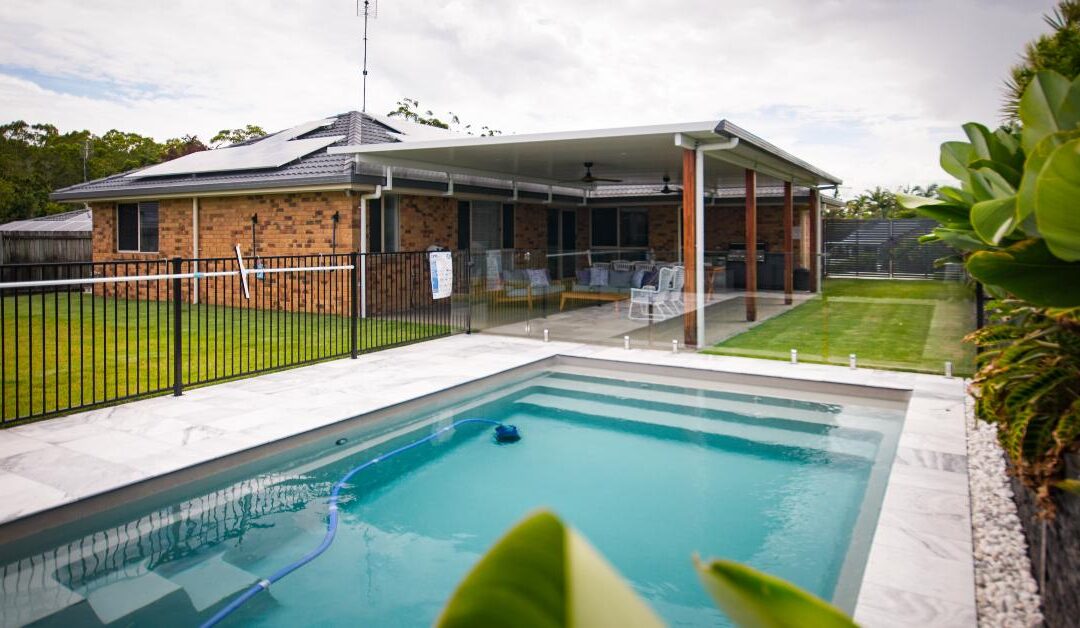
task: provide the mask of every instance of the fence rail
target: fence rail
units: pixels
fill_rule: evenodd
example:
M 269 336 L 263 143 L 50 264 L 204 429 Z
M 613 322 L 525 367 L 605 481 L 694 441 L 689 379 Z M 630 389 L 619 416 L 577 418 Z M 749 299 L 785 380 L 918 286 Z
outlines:
M 246 261 L 244 276 L 236 258 L 218 258 L 66 263 L 0 266 L 0 426 L 167 392 L 181 394 L 184 388 L 416 342 L 469 329 L 468 307 L 456 307 L 457 298 L 432 299 L 428 253 L 422 252 L 261 257 Z M 455 253 L 455 287 L 467 285 L 468 252 Z
M 936 221 L 925 219 L 868 220 L 831 219 L 825 221 L 824 232 L 825 272 L 827 276 L 850 276 L 943 279 L 958 278 L 962 272 L 958 266 L 939 266 L 934 262 L 955 252 L 944 244 L 921 244 L 918 238 L 929 233 L 937 225 Z

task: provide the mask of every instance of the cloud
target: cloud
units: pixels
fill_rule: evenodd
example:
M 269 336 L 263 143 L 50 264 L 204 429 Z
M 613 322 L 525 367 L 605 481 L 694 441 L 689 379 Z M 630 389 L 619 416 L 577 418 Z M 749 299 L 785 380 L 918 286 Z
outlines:
M 956 136 L 963 121 L 997 121 L 1002 77 L 1025 43 L 1045 28 L 1040 18 L 1052 1 L 960 0 L 826 0 L 812 4 L 795 0 L 765 0 L 752 5 L 726 0 L 624 0 L 608 3 L 479 1 L 405 2 L 382 1 L 370 32 L 369 109 L 385 113 L 401 96 L 413 97 L 440 113 L 452 110 L 467 122 L 515 132 L 558 130 L 726 118 L 846 180 L 852 189 L 938 180 L 937 145 Z M 220 129 L 254 123 L 272 129 L 359 107 L 362 23 L 349 0 L 136 3 L 129 1 L 8 0 L 0 6 L 0 98 L 5 118 L 55 122 L 62 128 L 129 129 L 162 138 L 197 133 L 205 138 Z

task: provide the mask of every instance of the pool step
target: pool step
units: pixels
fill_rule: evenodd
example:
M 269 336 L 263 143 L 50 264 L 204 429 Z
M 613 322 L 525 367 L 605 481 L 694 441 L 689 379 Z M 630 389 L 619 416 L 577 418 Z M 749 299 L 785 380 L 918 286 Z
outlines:
M 122 620 L 124 625 L 160 625 L 156 618 L 161 617 L 178 620 L 184 617 L 193 617 L 190 601 L 179 585 L 153 572 L 148 572 L 136 577 L 121 579 L 91 591 L 85 597 L 94 613 L 103 625 L 108 625 Z
M 188 569 L 168 576 L 169 580 L 183 588 L 195 609 L 200 613 L 248 588 L 257 582 L 260 578 L 224 560 L 223 556 L 218 554 L 208 559 L 200 562 Z
M 63 623 L 51 623 L 47 625 L 79 625 L 79 618 L 88 619 L 88 613 L 83 596 L 62 584 L 50 575 L 32 573 L 29 577 L 16 571 L 5 574 L 0 584 L 0 625 L 5 628 L 32 624 L 53 616 L 63 616 Z
M 728 412 L 748 417 L 781 419 L 821 425 L 846 426 L 856 424 L 844 413 L 842 405 L 805 402 L 745 394 L 691 389 L 682 392 L 663 385 L 644 388 L 636 383 L 622 382 L 555 372 L 547 375 L 537 382 L 541 386 L 618 398 L 664 403 L 707 410 Z M 863 416 L 861 412 L 857 422 L 858 427 L 887 431 L 895 424 L 895 419 L 883 417 Z
M 628 406 L 625 401 L 616 399 L 604 400 L 580 399 L 551 393 L 538 392 L 528 394 L 516 400 L 515 404 L 530 405 L 539 409 L 558 410 L 612 420 L 630 421 L 704 433 L 738 438 L 751 441 L 844 454 L 873 461 L 877 451 L 877 443 L 863 439 L 847 438 L 834 433 L 818 434 L 708 418 L 666 410 L 659 410 Z

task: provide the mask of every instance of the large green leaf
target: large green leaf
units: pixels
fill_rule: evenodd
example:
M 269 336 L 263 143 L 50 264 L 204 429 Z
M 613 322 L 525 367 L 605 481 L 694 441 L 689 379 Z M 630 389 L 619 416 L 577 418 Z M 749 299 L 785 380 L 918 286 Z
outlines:
M 1050 155 L 1060 146 L 1073 139 L 1080 138 L 1080 130 L 1053 133 L 1044 137 L 1027 157 L 1024 169 L 1024 173 L 1017 194 L 1017 221 L 1022 223 L 1035 212 L 1035 199 L 1036 181 Z M 1031 233 L 1028 235 L 1037 235 L 1037 233 Z
M 949 186 L 941 186 L 937 191 L 939 196 L 946 201 L 959 206 L 965 206 L 969 207 L 976 202 L 975 198 L 970 192 L 957 188 Z
M 970 183 L 970 171 L 968 165 L 975 157 L 972 147 L 969 143 L 953 141 L 942 143 L 940 154 L 940 166 L 948 173 L 962 182 L 965 189 Z
M 971 209 L 970 220 L 974 230 L 983 241 L 996 246 L 1015 229 L 1016 223 L 1016 196 L 1011 196 L 1006 198 L 983 201 L 975 204 Z
M 984 126 L 977 123 L 967 123 L 962 127 L 969 138 L 972 152 L 972 158 L 968 165 L 969 168 L 987 167 L 998 172 L 1007 179 L 1015 186 L 1019 183 L 1020 173 L 1023 166 L 1023 154 L 1018 151 L 1018 146 L 1009 133 L 999 128 L 1000 133 L 993 133 Z
M 1080 306 L 1080 282 L 1075 278 L 1080 277 L 1080 263 L 1066 262 L 1051 254 L 1042 239 L 1027 239 L 1002 250 L 986 250 L 973 253 L 966 262 L 967 269 L 977 280 L 989 286 L 995 286 L 1035 305 L 1049 307 L 1069 307 Z
M 1075 127 L 1075 122 L 1070 126 L 1067 120 L 1059 120 L 1058 115 L 1063 103 L 1071 88 L 1070 80 L 1053 71 L 1040 71 L 1033 76 L 1021 98 L 1019 109 L 1020 118 L 1023 126 L 1022 143 L 1024 150 L 1030 153 L 1044 136 L 1063 130 L 1070 130 Z
M 1051 153 L 1037 178 L 1035 194 L 1035 215 L 1037 226 L 1049 249 L 1056 256 L 1067 261 L 1080 261 L 1080 139 L 1075 139 L 1060 146 Z M 1080 275 L 1075 280 L 1080 284 Z
M 663 626 L 663 622 L 604 559 L 579 535 L 550 512 L 539 511 L 516 525 L 483 557 L 461 583 L 437 621 L 437 626 L 450 627 L 565 628 L 597 626 L 625 626 L 631 628 L 650 628 Z
M 973 230 L 967 229 L 958 229 L 947 227 L 935 228 L 932 233 L 933 239 L 926 236 L 920 238 L 920 242 L 941 241 L 961 251 L 979 251 L 991 248 L 977 236 Z
M 735 562 L 723 560 L 713 560 L 706 564 L 695 558 L 694 562 L 704 586 L 717 604 L 734 623 L 742 628 L 850 628 L 857 625 L 837 608 L 783 580 Z

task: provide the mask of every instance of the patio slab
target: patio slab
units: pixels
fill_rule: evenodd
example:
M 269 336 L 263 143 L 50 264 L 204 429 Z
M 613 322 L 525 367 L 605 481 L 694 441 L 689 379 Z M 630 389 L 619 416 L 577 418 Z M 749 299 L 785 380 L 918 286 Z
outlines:
M 0 496 L 0 522 L 8 522 L 95 495 L 485 377 L 549 357 L 562 355 L 817 382 L 860 385 L 911 391 L 898 453 L 890 476 L 854 616 L 864 626 L 976 626 L 964 421 L 967 406 L 963 380 L 935 376 L 701 354 L 552 342 L 485 334 L 461 335 L 361 356 L 190 390 L 181 397 L 159 397 L 30 424 L 0 431 Z

